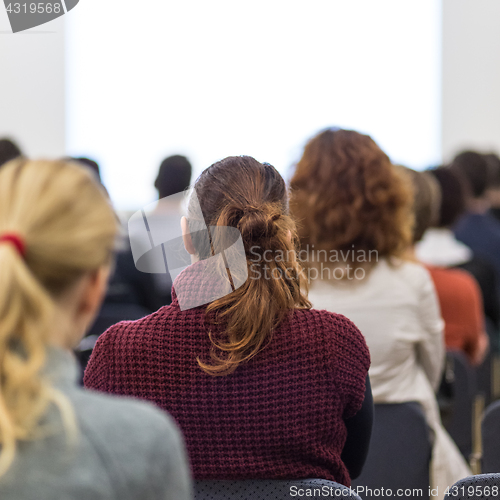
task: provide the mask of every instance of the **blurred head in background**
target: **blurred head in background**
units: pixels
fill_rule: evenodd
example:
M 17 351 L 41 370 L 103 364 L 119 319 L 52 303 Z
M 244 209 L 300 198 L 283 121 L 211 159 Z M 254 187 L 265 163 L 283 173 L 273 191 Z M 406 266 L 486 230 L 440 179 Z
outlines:
M 464 151 L 456 156 L 448 167 L 462 177 L 465 183 L 467 209 L 471 211 L 476 211 L 483 212 L 487 210 L 488 202 L 487 203 L 486 191 L 489 185 L 490 177 L 490 169 L 487 161 L 484 155 L 474 151 Z
M 460 217 L 466 211 L 466 188 L 462 177 L 453 170 L 443 166 L 430 169 L 427 172 L 435 178 L 440 188 L 440 204 L 438 217 L 433 227 L 444 228 L 450 228 Z
M 447 267 L 464 264 L 470 261 L 473 255 L 470 248 L 457 240 L 451 229 L 465 212 L 466 208 L 466 190 L 464 178 L 453 170 L 444 166 L 439 166 L 428 170 L 424 173 L 435 181 L 439 190 L 439 198 L 435 200 L 437 211 L 436 216 L 431 222 L 420 241 L 416 240 L 416 255 L 420 261 L 426 264 L 442 267 Z
M 160 199 L 183 192 L 185 190 L 190 186 L 192 171 L 192 167 L 188 159 L 184 156 L 179 155 L 175 155 L 167 158 L 162 161 L 155 183 L 155 188 L 157 189 Z
M 0 166 L 1 166 L 9 161 L 18 157 L 22 155 L 20 148 L 12 140 L 5 138 L 0 139 Z
M 440 187 L 435 178 L 427 172 L 422 172 L 404 167 L 400 167 L 404 174 L 408 176 L 413 187 L 414 195 L 414 206 L 415 222 L 413 232 L 413 245 L 421 240 L 426 230 L 430 227 L 436 225 L 439 219 L 441 198 Z
M 70 160 L 78 162 L 88 167 L 95 172 L 96 175 L 100 182 L 102 182 L 99 165 L 96 161 L 86 157 L 73 157 L 67 159 Z
M 489 203 L 492 209 L 492 213 L 499 219 L 498 213 L 500 212 L 500 159 L 498 155 L 493 153 L 485 154 L 484 156 L 487 162 L 489 169 L 489 185 L 487 191 L 487 195 Z
M 109 194 L 102 181 L 100 173 L 100 169 L 99 165 L 96 161 L 86 157 L 64 157 L 61 161 L 70 162 L 75 162 L 83 166 L 91 171 L 95 175 L 97 180 L 101 183 L 104 192 L 109 198 Z

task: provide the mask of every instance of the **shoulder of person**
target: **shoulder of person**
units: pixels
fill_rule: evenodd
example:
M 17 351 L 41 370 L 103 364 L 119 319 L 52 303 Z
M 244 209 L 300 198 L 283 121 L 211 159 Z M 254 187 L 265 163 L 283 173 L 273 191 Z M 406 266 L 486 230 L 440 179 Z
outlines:
M 111 326 L 98 338 L 96 346 L 102 347 L 106 344 L 117 340 L 124 336 L 132 336 L 137 335 L 141 336 L 149 332 L 153 333 L 158 330 L 164 328 L 165 321 L 171 312 L 172 308 L 171 304 L 162 307 L 155 312 L 136 320 L 131 320 L 121 321 Z
M 426 266 L 418 262 L 401 259 L 393 259 L 386 265 L 397 273 L 403 282 L 412 289 L 419 292 L 433 283 L 431 275 Z
M 308 310 L 302 310 L 297 319 L 300 319 L 301 313 L 308 321 L 308 327 L 315 338 L 324 340 L 323 349 L 329 345 L 340 355 L 350 357 L 359 358 L 363 360 L 363 364 L 369 366 L 370 360 L 369 352 L 363 334 L 352 321 L 342 314 L 335 313 L 325 310 L 312 309 Z
M 121 498 L 128 498 L 154 499 L 167 497 L 182 500 L 190 498 L 190 477 L 189 466 L 183 437 L 177 425 L 171 416 L 149 403 L 120 396 L 115 396 L 77 389 L 71 396 L 78 422 L 82 440 L 93 449 L 93 454 L 99 461 L 98 465 L 107 475 Z
M 463 269 L 456 268 L 429 267 L 429 270 L 433 279 L 436 277 L 440 278 L 446 281 L 449 286 L 458 286 L 470 289 L 478 290 L 478 285 L 477 281 L 471 273 Z
M 357 334 L 359 331 L 353 322 L 344 315 L 320 309 L 302 309 L 296 311 L 296 321 L 304 321 L 316 323 L 324 329 L 325 328 L 333 330 L 337 332 L 343 332 Z
M 104 394 L 90 390 L 79 389 L 71 396 L 78 418 L 82 424 L 83 432 L 89 432 L 99 438 L 98 442 L 108 447 L 116 446 L 120 448 L 126 447 L 137 454 L 142 450 L 147 455 L 154 449 L 150 446 L 160 437 L 164 444 L 163 448 L 168 448 L 170 443 L 177 447 L 181 441 L 180 432 L 177 425 L 171 416 L 148 402 L 142 401 L 127 397 Z

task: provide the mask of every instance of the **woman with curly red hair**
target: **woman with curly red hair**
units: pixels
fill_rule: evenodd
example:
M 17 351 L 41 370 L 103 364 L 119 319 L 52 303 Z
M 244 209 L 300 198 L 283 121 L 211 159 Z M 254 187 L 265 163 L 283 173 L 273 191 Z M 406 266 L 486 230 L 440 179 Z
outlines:
M 372 362 L 370 372 L 374 401 L 380 403 L 395 403 L 417 400 L 422 404 L 428 422 L 435 434 L 431 480 L 433 487 L 439 487 L 440 495 L 457 480 L 471 473 L 458 449 L 442 426 L 434 392 L 440 381 L 444 359 L 443 325 L 433 284 L 428 272 L 423 266 L 405 259 L 405 254 L 412 242 L 413 215 L 411 186 L 392 164 L 387 156 L 369 136 L 346 130 L 328 129 L 320 133 L 308 142 L 291 181 L 292 194 L 291 209 L 298 221 L 302 247 L 302 257 L 307 254 L 307 271 L 312 282 L 309 297 L 313 307 L 343 314 L 352 320 L 365 336 L 371 355 Z

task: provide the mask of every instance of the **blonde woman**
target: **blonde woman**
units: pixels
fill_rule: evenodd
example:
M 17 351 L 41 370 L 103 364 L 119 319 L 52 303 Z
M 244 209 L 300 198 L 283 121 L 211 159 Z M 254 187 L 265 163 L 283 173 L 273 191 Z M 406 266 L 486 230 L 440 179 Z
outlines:
M 160 499 L 185 500 L 190 498 L 190 482 L 183 443 L 176 426 L 168 415 L 145 403 L 87 392 L 77 386 L 77 365 L 71 351 L 93 319 L 105 292 L 117 229 L 116 219 L 106 197 L 90 171 L 79 165 L 61 162 L 13 160 L 2 168 L 0 175 L 0 499 L 5 500 L 103 499 L 138 500 Z

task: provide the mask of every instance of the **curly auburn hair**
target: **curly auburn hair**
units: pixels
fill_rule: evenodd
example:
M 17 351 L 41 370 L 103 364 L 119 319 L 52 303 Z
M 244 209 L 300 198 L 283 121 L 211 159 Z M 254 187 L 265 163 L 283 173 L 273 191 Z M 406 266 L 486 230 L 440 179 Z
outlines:
M 412 242 L 413 219 L 413 196 L 411 186 L 392 164 L 388 157 L 369 136 L 354 131 L 338 129 L 328 129 L 319 133 L 308 142 L 291 181 L 291 196 L 290 209 L 298 222 L 302 248 L 314 245 L 314 250 L 360 251 L 378 251 L 378 257 L 401 256 Z

